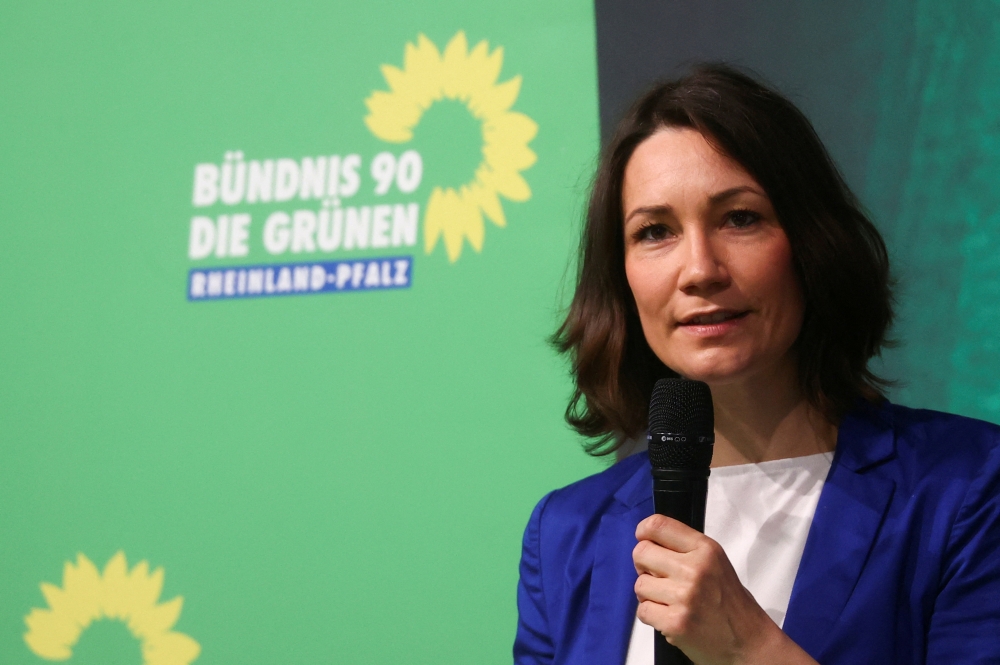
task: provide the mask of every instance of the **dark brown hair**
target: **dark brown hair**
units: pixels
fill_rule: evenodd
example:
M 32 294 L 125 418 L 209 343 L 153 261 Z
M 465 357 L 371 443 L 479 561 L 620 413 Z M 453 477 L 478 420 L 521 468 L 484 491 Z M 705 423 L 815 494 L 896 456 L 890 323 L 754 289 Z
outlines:
M 576 389 L 566 411 L 566 420 L 581 434 L 592 439 L 584 446 L 591 455 L 606 455 L 645 431 L 649 398 L 656 379 L 676 375 L 659 360 L 646 343 L 624 269 L 622 189 L 626 165 L 636 147 L 661 127 L 687 127 L 699 131 L 721 152 L 739 163 L 764 189 L 789 240 L 806 303 L 804 321 L 796 343 L 800 386 L 810 403 L 834 423 L 860 398 L 881 401 L 887 382 L 871 372 L 867 362 L 883 348 L 892 319 L 892 287 L 885 243 L 852 194 L 806 117 L 789 100 L 750 77 L 725 65 L 701 65 L 683 78 L 655 86 L 634 104 L 605 148 L 593 184 L 580 251 L 576 289 L 568 314 L 552 339 L 557 348 L 571 357 Z

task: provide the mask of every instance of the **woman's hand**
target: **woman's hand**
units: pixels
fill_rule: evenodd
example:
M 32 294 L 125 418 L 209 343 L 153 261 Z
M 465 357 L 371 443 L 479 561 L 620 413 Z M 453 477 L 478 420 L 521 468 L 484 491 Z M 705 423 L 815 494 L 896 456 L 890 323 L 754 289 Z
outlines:
M 697 665 L 727 665 L 796 663 L 816 663 L 813 659 L 784 634 L 743 586 L 721 546 L 709 537 L 673 519 L 654 514 L 637 525 L 636 536 L 639 541 L 632 554 L 638 575 L 635 588 L 639 603 L 637 617 L 664 635 L 668 642 L 678 647 Z

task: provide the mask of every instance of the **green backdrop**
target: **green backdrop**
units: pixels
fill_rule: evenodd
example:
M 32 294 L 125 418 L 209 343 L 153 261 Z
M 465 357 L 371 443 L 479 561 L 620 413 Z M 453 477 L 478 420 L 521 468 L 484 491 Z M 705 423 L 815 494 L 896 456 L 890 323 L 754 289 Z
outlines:
M 480 3 L 441 2 L 283 3 L 267 8 L 239 3 L 6 3 L 0 11 L 0 215 L 0 663 L 120 663 L 502 663 L 510 660 L 520 534 L 532 506 L 545 491 L 598 470 L 560 419 L 570 389 L 563 363 L 544 342 L 557 323 L 582 200 L 598 145 L 593 9 L 584 1 Z M 220 172 L 237 150 L 244 163 L 289 160 L 302 177 L 306 159 L 356 157 L 357 192 L 345 171 L 333 196 L 292 188 L 289 166 L 253 204 L 229 189 L 233 202 L 194 206 L 196 165 L 210 164 Z M 298 251 L 267 252 L 263 228 L 273 212 L 331 212 L 338 204 L 357 216 L 349 249 L 347 215 L 339 248 L 323 252 L 305 214 Z M 194 273 L 227 268 L 237 276 L 245 266 L 272 267 L 274 294 L 260 298 L 218 281 L 214 297 L 193 295 Z M 220 216 L 250 215 L 246 238 L 204 247 L 192 253 L 192 218 L 205 217 L 218 236 Z M 333 277 L 315 292 L 282 291 L 279 267 L 320 264 Z M 408 240 L 404 220 L 396 237 L 379 205 L 419 206 L 419 234 Z M 410 116 L 370 121 L 375 92 L 399 94 L 387 107 Z M 385 257 L 410 257 L 406 279 L 385 289 Z M 420 155 L 421 174 L 385 175 L 410 150 Z M 412 140 L 378 138 L 392 122 L 415 125 Z M 363 274 L 338 290 L 335 262 Z M 378 170 L 389 190 L 377 195 L 371 165 L 385 151 Z
M 284 3 L 265 8 L 238 3 L 30 3 L 18 0 L 0 5 L 0 593 L 0 664 L 165 665 L 289 662 L 509 663 L 520 535 L 531 507 L 546 491 L 603 468 L 585 456 L 560 417 L 570 390 L 565 365 L 545 343 L 566 301 L 573 249 L 598 143 L 597 36 L 605 130 L 643 85 L 691 59 L 727 59 L 757 69 L 802 105 L 886 237 L 900 284 L 896 347 L 879 365 L 897 384 L 893 400 L 994 420 L 1000 419 L 998 312 L 1000 228 L 996 3 L 937 3 L 927 0 L 804 2 L 791 13 L 784 2 L 604 2 L 582 2 Z

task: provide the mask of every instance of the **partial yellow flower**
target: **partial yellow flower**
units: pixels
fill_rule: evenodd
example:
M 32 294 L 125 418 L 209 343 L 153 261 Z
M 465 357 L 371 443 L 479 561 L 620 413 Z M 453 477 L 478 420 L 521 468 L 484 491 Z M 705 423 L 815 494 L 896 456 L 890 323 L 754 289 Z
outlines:
M 145 665 L 189 665 L 200 654 L 200 645 L 187 635 L 171 630 L 181 614 L 183 599 L 179 597 L 163 603 L 158 602 L 165 572 L 160 567 L 150 573 L 147 561 L 140 562 L 129 571 L 124 552 L 118 552 L 108 561 L 102 574 L 84 554 L 78 554 L 76 565 L 71 562 L 65 563 L 62 588 L 46 583 L 41 583 L 41 591 L 48 604 L 46 609 L 33 608 L 25 620 L 28 630 L 23 639 L 35 654 L 49 660 L 65 660 L 71 657 L 73 648 L 82 634 L 95 620 L 108 619 L 121 621 L 140 642 Z
M 385 141 L 400 143 L 410 141 L 425 111 L 438 101 L 445 99 L 461 101 L 482 125 L 482 160 L 472 180 L 457 189 L 434 187 L 427 203 L 424 226 L 425 250 L 430 254 L 439 238 L 443 239 L 450 262 L 459 258 L 465 239 L 477 252 L 481 250 L 485 231 L 483 216 L 502 228 L 507 222 L 498 195 L 513 201 L 525 201 L 531 197 L 530 187 L 519 173 L 535 163 L 537 155 L 527 146 L 537 133 L 537 124 L 526 115 L 510 110 L 520 93 L 521 76 L 497 84 L 503 61 L 502 46 L 490 51 L 486 41 L 480 41 L 470 52 L 464 32 L 460 31 L 447 44 L 443 53 L 424 35 L 419 35 L 416 44 L 405 45 L 403 69 L 386 64 L 381 69 L 390 90 L 373 92 L 366 100 L 368 111 L 365 122 L 374 135 Z

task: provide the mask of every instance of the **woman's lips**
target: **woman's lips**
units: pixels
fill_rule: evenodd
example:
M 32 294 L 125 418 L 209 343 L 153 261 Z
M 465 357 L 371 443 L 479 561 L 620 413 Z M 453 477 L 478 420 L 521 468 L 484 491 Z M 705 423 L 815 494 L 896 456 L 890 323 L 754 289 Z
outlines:
M 698 336 L 707 337 L 722 335 L 740 326 L 742 322 L 750 312 L 746 311 L 739 312 L 735 311 L 719 311 L 691 317 L 684 322 L 678 324 L 678 327 Z

